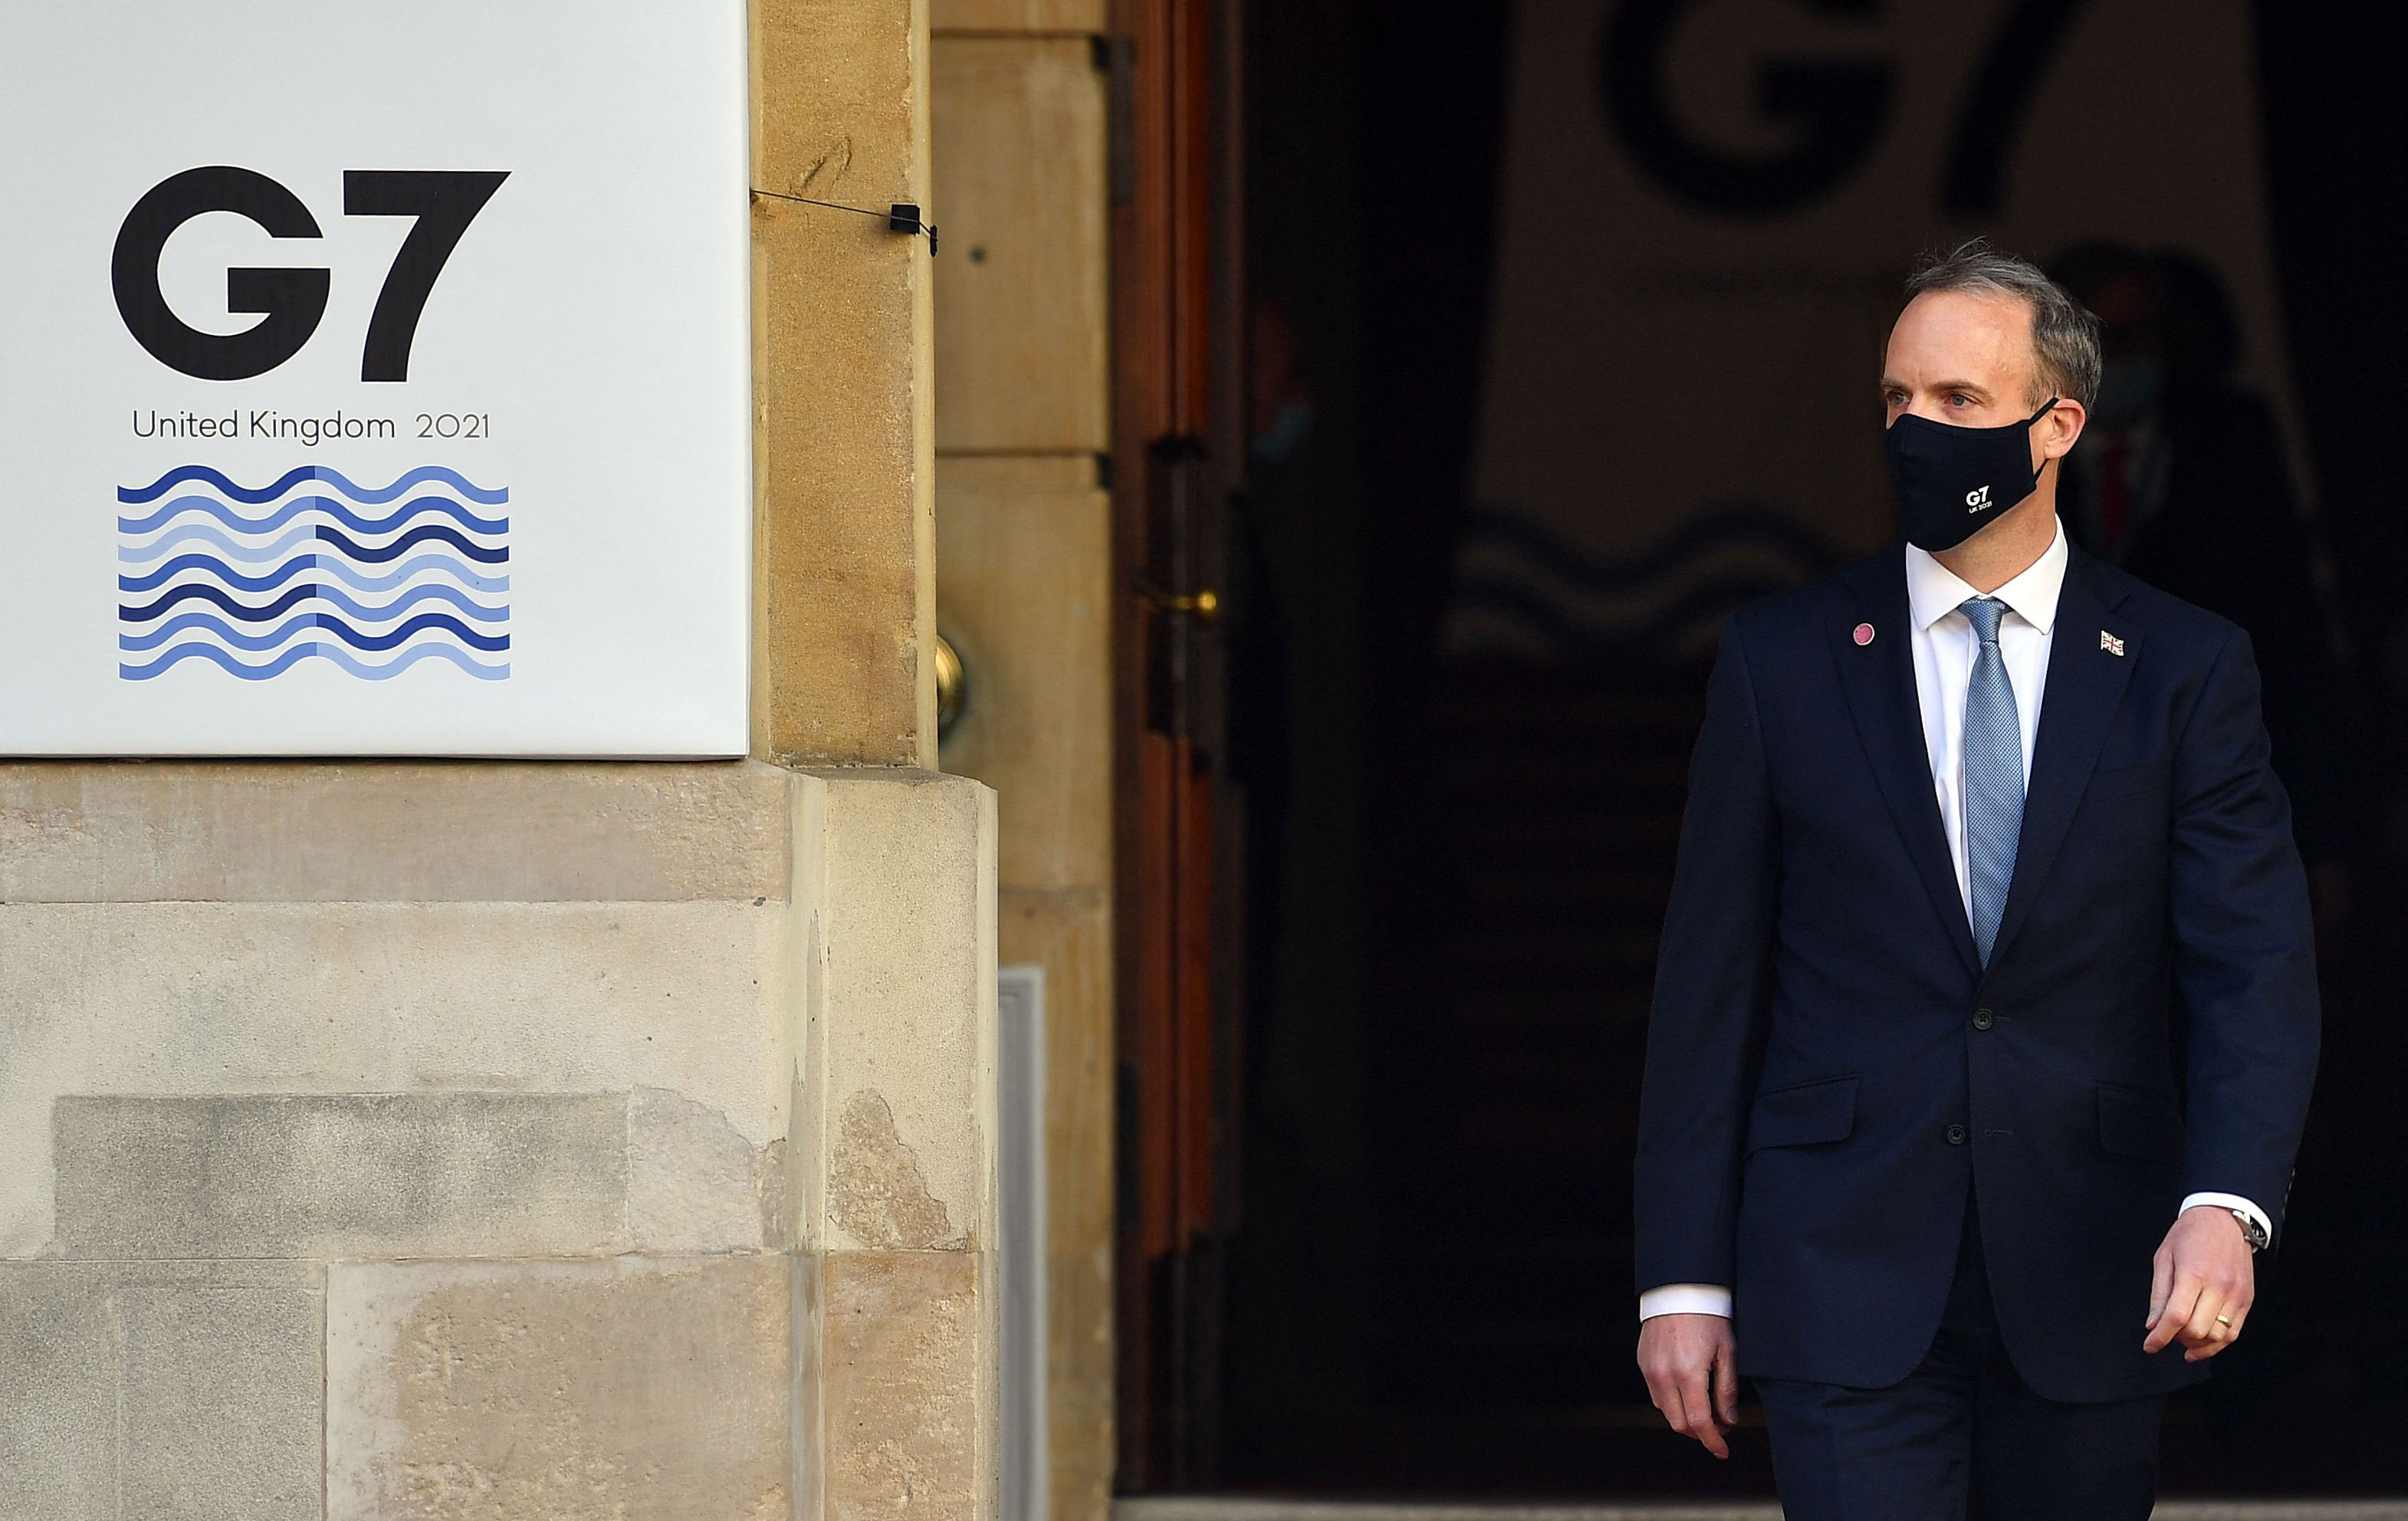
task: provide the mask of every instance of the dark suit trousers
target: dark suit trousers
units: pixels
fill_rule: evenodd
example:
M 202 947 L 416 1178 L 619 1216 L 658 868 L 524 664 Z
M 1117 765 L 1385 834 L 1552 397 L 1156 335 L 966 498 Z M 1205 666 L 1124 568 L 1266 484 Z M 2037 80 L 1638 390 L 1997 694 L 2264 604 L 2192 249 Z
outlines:
M 2163 1395 L 2095 1404 L 2046 1400 L 2027 1388 L 2007 1357 L 1996 1327 L 1973 1209 L 1969 1198 L 1957 1265 L 1943 1321 L 1923 1363 L 1897 1385 L 1874 1389 L 1786 1380 L 1756 1379 L 1787 1521 L 2145 1521 L 2154 1505 Z

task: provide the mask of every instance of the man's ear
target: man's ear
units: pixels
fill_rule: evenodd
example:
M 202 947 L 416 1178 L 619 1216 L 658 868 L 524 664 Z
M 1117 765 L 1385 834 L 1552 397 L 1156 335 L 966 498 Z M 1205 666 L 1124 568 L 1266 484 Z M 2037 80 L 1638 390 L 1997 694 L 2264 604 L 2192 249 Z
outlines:
M 2063 457 L 2072 449 L 2086 423 L 2088 412 L 2082 403 L 2071 397 L 2064 397 L 2042 418 L 2036 430 L 2043 462 Z

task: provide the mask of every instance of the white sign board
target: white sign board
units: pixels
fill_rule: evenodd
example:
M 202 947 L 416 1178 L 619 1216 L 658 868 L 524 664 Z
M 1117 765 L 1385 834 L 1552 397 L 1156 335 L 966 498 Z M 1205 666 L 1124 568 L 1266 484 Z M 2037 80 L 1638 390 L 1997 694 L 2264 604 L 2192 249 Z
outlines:
M 308 0 L 78 0 L 10 7 L 0 79 L 0 754 L 710 755 L 748 749 L 751 477 L 746 24 L 742 0 L 414 0 L 403 5 Z

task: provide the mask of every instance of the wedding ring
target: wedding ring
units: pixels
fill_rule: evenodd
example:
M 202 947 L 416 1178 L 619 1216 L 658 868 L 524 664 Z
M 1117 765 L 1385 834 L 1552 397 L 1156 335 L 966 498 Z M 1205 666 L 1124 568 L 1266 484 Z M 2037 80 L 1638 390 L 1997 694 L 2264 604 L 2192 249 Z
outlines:
M 2216 1323 L 2227 1327 L 2230 1327 L 2232 1323 L 2229 1316 L 2219 1315 L 2215 1317 Z

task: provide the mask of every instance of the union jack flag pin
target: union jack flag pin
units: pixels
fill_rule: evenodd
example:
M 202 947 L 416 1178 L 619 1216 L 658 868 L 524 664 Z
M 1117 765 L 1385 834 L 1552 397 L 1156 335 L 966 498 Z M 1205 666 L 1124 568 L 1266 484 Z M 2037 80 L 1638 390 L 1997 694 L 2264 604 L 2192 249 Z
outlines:
M 2126 653 L 2124 640 L 2102 629 L 2100 636 L 2100 648 L 2121 657 Z

